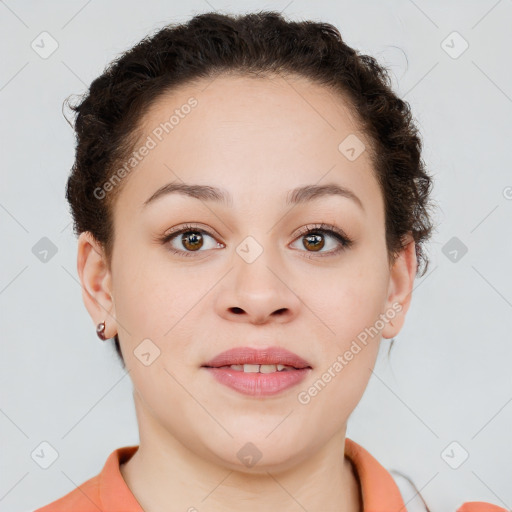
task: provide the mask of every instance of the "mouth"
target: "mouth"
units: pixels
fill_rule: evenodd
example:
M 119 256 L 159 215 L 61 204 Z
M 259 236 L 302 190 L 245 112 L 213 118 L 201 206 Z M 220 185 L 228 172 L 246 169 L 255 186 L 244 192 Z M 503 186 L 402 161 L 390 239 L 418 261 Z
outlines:
M 312 369 L 312 365 L 298 355 L 279 347 L 258 350 L 248 347 L 242 347 L 223 352 L 213 359 L 202 365 L 212 376 L 216 381 L 242 394 L 254 397 L 260 397 L 276 395 L 287 389 L 296 386 L 305 379 Z
M 302 367 L 296 367 L 283 364 L 280 363 L 276 364 L 234 364 L 222 366 L 209 366 L 205 365 L 204 368 L 229 369 L 240 372 L 247 373 L 272 373 L 277 372 L 298 370 L 306 368 L 311 368 L 310 366 Z

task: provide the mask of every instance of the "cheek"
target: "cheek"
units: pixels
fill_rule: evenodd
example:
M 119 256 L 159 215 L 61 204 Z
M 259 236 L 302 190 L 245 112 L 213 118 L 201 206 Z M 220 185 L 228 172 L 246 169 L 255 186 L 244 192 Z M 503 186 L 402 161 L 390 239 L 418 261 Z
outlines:
M 366 294 L 359 288 L 356 292 L 348 289 L 337 297 L 338 308 L 333 313 L 331 328 L 334 333 L 330 338 L 334 341 L 326 347 L 328 355 L 326 369 L 341 376 L 336 379 L 344 381 L 343 388 L 350 382 L 350 388 L 357 394 L 356 388 L 365 387 L 370 375 L 370 369 L 374 366 L 378 351 L 382 327 L 379 322 L 379 316 L 382 310 L 382 303 L 374 289 L 372 294 Z
M 321 362 L 310 388 L 304 389 L 299 401 L 309 412 L 313 418 L 320 414 L 323 418 L 323 428 L 334 433 L 341 422 L 345 422 L 361 399 L 368 384 L 378 354 L 382 327 L 378 321 L 383 310 L 385 291 L 385 282 L 374 275 L 372 280 L 369 275 L 358 278 L 341 278 L 330 286 L 327 296 L 322 298 L 318 315 L 330 330 L 323 325 L 318 326 L 324 334 L 317 337 L 318 348 L 322 350 Z
M 315 301 L 315 311 L 319 317 L 330 330 L 326 330 L 326 337 L 335 339 L 340 347 L 355 338 L 361 333 L 375 325 L 385 305 L 387 286 L 386 276 L 377 272 L 365 271 L 363 267 L 348 267 L 331 276 L 325 286 L 318 290 Z
M 118 257 L 114 264 L 115 271 L 113 275 L 113 291 L 115 302 L 115 312 L 118 328 L 122 334 L 123 341 L 129 341 L 130 345 L 136 344 L 146 338 L 158 340 L 176 323 L 174 312 L 179 307 L 179 283 L 173 283 L 171 279 L 166 276 L 165 270 L 154 264 L 150 264 L 147 260 L 135 253 L 124 252 L 123 256 Z
M 130 255 L 117 263 L 114 279 L 115 313 L 126 366 L 134 371 L 134 379 L 142 389 L 149 382 L 162 381 L 167 384 L 172 378 L 162 368 L 166 368 L 182 381 L 184 375 L 194 369 L 185 367 L 185 361 L 196 361 L 190 356 L 191 320 L 194 316 L 194 310 L 204 293 L 204 289 L 193 287 L 185 272 L 177 272 L 156 263 L 148 264 L 147 259 L 142 262 Z M 154 360 L 151 366 L 145 367 L 141 359 L 143 354 L 150 352 L 149 359 Z M 156 368 L 161 368 L 157 374 Z

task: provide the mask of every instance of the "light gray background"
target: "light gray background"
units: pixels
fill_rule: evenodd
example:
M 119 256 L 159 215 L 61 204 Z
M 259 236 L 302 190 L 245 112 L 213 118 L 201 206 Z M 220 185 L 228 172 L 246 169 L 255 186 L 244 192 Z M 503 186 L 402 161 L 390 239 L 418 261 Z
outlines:
M 113 449 L 139 442 L 129 379 L 118 363 L 113 348 L 99 341 L 82 301 L 76 269 L 76 245 L 63 189 L 74 157 L 74 133 L 60 112 L 66 96 L 81 93 L 114 57 L 157 28 L 209 10 L 244 12 L 256 9 L 282 10 L 289 18 L 323 20 L 336 25 L 349 45 L 377 57 L 392 70 L 395 90 L 410 103 L 424 140 L 424 158 L 435 179 L 434 199 L 438 202 L 437 230 L 430 245 L 431 266 L 427 275 L 417 280 L 410 311 L 388 362 L 388 340 L 383 340 L 377 366 L 363 398 L 350 419 L 347 434 L 376 457 L 388 469 L 397 469 L 410 476 L 434 511 L 453 511 L 464 501 L 487 501 L 512 508 L 512 378 L 510 373 L 512 317 L 512 210 L 511 131 L 512 109 L 511 36 L 512 1 L 321 1 L 230 2 L 120 1 L 19 2 L 8 0 L 0 2 L 0 46 L 1 170 L 0 209 L 2 248 L 0 299 L 2 335 L 0 425 L 1 446 L 0 510 L 22 512 L 57 499 L 99 472 Z M 42 469 L 30 456 L 43 440 L 53 445 L 60 457 L 47 469 Z M 49 58 L 43 60 L 30 46 L 42 31 L 48 31 L 60 46 Z M 470 454 L 458 469 L 452 469 L 440 454 L 454 440 Z M 58 252 L 44 263 L 31 250 L 42 237 L 50 238 Z M 453 263 L 442 251 L 453 236 L 468 247 L 468 253 Z M 461 41 L 448 36 L 455 30 L 470 46 L 457 59 L 447 54 L 446 44 L 460 50 Z

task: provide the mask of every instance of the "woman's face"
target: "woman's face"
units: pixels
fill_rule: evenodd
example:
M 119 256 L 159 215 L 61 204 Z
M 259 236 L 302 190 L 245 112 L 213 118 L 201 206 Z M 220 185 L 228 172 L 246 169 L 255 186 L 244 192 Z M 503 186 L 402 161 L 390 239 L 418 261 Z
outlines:
M 319 86 L 298 78 L 255 79 L 223 76 L 170 92 L 151 107 L 144 120 L 144 133 L 137 146 L 137 163 L 127 161 L 121 191 L 114 209 L 115 237 L 111 273 L 90 262 L 99 255 L 91 250 L 83 261 L 82 281 L 90 293 L 84 299 L 96 323 L 106 319 L 108 336 L 118 333 L 126 365 L 133 382 L 141 439 L 177 440 L 200 457 L 242 470 L 247 452 L 257 458 L 259 467 L 285 467 L 312 456 L 337 434 L 345 434 L 347 419 L 360 400 L 370 378 L 381 338 L 397 335 L 406 311 L 415 271 L 414 245 L 389 269 L 385 241 L 383 198 L 372 170 L 367 140 L 358 130 L 343 100 Z M 213 373 L 238 370 L 210 370 L 203 365 L 225 350 L 244 347 L 259 349 L 278 347 L 293 352 L 309 364 L 300 382 L 267 395 L 249 394 L 220 382 Z M 193 197 L 178 191 L 153 195 L 168 184 L 209 187 L 222 190 L 229 198 L 223 203 L 212 192 Z M 344 194 L 329 193 L 307 194 L 313 188 L 327 185 L 350 191 Z M 347 246 L 333 234 L 319 230 L 321 222 L 353 241 Z M 79 253 L 85 255 L 90 237 L 80 236 Z M 164 242 L 167 233 L 185 231 Z M 307 186 L 299 195 L 290 191 Z

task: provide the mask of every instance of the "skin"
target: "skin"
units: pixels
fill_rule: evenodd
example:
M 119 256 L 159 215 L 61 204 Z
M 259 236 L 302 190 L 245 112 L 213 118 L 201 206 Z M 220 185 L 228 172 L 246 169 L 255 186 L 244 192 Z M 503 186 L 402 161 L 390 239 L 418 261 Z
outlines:
M 390 339 L 401 331 L 410 302 L 417 262 L 412 238 L 390 268 L 386 253 L 383 200 L 367 151 L 351 162 L 337 149 L 340 142 L 353 133 L 369 147 L 342 97 L 300 78 L 249 78 L 222 75 L 214 80 L 188 84 L 160 98 L 145 115 L 141 140 L 193 95 L 199 103 L 125 178 L 114 208 L 115 243 L 110 268 L 101 247 L 87 231 L 78 238 L 78 268 L 85 304 L 95 325 L 105 319 L 107 338 L 118 334 L 131 379 L 140 435 L 139 451 L 120 469 L 124 479 L 146 512 L 182 510 L 255 512 L 265 510 L 325 512 L 362 510 L 357 479 L 350 461 L 342 456 L 348 419 L 366 389 L 378 352 L 381 338 Z M 287 348 L 307 360 L 313 368 L 304 382 L 273 397 L 253 398 L 217 383 L 201 365 L 222 351 L 239 345 L 263 348 L 275 345 Z M 358 335 L 394 306 L 401 303 L 402 308 L 307 405 L 296 400 L 298 392 L 308 389 L 351 345 Z M 144 209 L 142 205 L 159 187 L 172 181 L 223 187 L 233 195 L 232 207 L 175 194 L 165 195 Z M 361 200 L 364 211 L 348 198 L 329 196 L 293 207 L 285 204 L 287 192 L 298 185 L 335 183 L 352 190 Z M 340 245 L 331 235 L 323 234 L 324 247 L 317 253 L 298 230 L 304 226 L 323 222 L 334 224 L 355 241 L 351 247 L 332 254 Z M 183 245 L 181 235 L 166 244 L 155 241 L 173 227 L 180 228 L 186 223 L 199 224 L 203 245 Z M 236 253 L 236 247 L 250 235 L 264 248 L 262 254 L 250 265 Z M 133 353 L 146 337 L 160 349 L 160 356 L 147 367 Z M 238 460 L 237 451 L 250 441 L 263 455 L 251 469 Z M 175 255 L 169 245 L 190 253 L 190 257 Z

